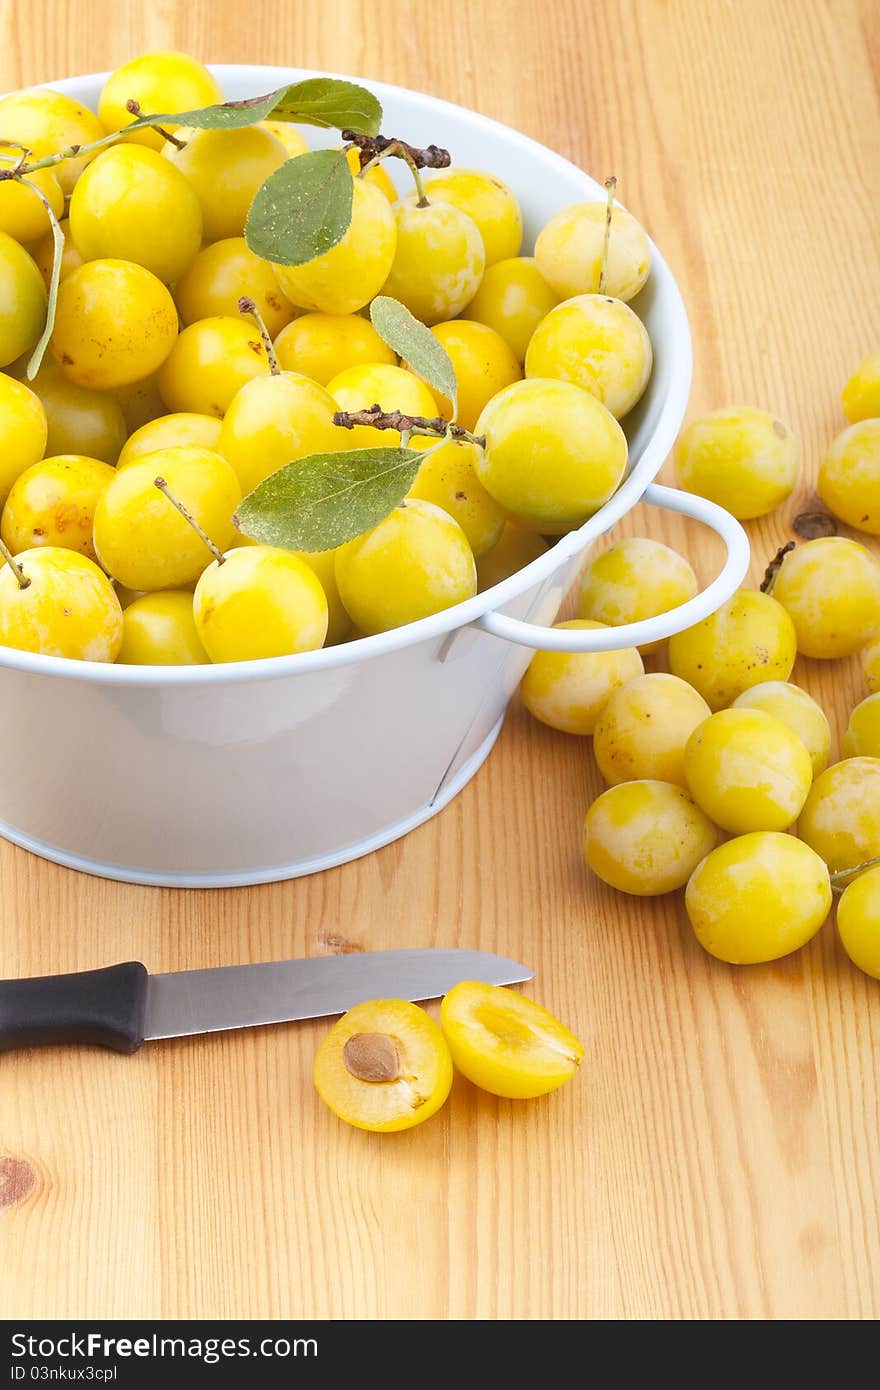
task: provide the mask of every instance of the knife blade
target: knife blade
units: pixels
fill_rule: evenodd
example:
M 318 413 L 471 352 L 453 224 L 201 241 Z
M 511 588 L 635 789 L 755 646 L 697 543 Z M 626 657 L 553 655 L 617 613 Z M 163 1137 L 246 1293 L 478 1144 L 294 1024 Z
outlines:
M 413 948 L 337 956 L 317 957 L 150 975 L 140 962 L 130 962 L 94 971 L 0 982 L 0 1050 L 64 1043 L 89 1043 L 132 1054 L 143 1042 L 342 1014 L 355 1004 L 371 998 L 394 997 L 414 1001 L 440 997 L 461 980 L 472 979 L 504 986 L 533 979 L 533 972 L 517 962 L 491 953 L 458 949 Z

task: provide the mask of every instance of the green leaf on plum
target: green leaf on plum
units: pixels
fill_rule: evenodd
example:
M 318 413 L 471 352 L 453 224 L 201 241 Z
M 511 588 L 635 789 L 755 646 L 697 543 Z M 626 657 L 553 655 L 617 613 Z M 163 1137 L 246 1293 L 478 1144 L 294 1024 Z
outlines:
M 400 302 L 390 297 L 380 295 L 373 300 L 370 307 L 370 315 L 373 326 L 389 347 L 406 361 L 408 368 L 423 379 L 429 387 L 452 401 L 454 419 L 457 412 L 457 381 L 454 366 L 447 352 L 435 335 Z
M 250 539 L 279 548 L 310 552 L 333 549 L 375 527 L 405 498 L 417 475 L 425 453 L 411 449 L 377 447 L 341 453 L 315 455 L 289 463 L 258 485 L 242 502 L 234 518 L 237 528 Z
M 288 160 L 265 181 L 256 194 L 249 213 L 245 230 L 246 243 L 254 253 L 267 260 L 287 266 L 303 265 L 330 250 L 342 240 L 352 220 L 353 179 L 344 152 L 319 149 Z
M 382 108 L 377 98 L 365 88 L 349 81 L 321 77 L 308 79 L 280 88 L 263 96 L 228 102 L 184 112 L 160 114 L 148 113 L 137 118 L 126 130 L 169 124 L 200 129 L 219 130 L 239 129 L 255 124 L 271 116 L 275 119 L 326 128 L 351 129 L 359 134 L 376 135 L 380 128 Z
M 360 135 L 374 136 L 379 133 L 382 116 L 382 105 L 372 92 L 353 82 L 324 77 L 316 77 L 293 84 L 285 90 L 271 111 L 272 118 L 325 128 L 349 129 Z

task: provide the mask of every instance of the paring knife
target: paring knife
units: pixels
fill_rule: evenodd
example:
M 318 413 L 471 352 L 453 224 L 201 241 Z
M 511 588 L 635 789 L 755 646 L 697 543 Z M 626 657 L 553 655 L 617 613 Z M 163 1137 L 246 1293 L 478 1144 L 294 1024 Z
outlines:
M 519 963 L 490 953 L 457 949 L 405 949 L 302 959 L 150 975 L 140 962 L 129 962 L 91 972 L 0 981 L 0 1051 L 54 1044 L 80 1043 L 104 1046 L 123 1053 L 134 1053 L 143 1042 L 339 1014 L 368 999 L 393 997 L 415 1001 L 439 997 L 464 979 L 503 985 L 529 981 L 535 973 Z

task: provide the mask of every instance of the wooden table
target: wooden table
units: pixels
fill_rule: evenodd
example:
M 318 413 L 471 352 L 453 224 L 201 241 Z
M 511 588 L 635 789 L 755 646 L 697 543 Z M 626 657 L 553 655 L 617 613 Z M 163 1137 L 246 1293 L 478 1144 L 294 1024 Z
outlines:
M 880 1152 L 878 1144 L 879 987 L 849 967 L 830 923 L 808 948 L 777 965 L 736 970 L 713 962 L 696 944 L 677 896 L 647 903 L 616 896 L 587 875 L 578 852 L 581 815 L 601 784 L 586 743 L 539 728 L 515 707 L 488 765 L 441 817 L 369 859 L 307 880 L 236 892 L 172 892 L 117 885 L 71 873 L 2 846 L 2 972 L 7 975 L 85 968 L 134 956 L 161 970 L 412 943 L 481 946 L 528 959 L 538 970 L 533 992 L 582 1036 L 588 1052 L 579 1079 L 557 1095 L 517 1107 L 457 1083 L 448 1109 L 423 1129 L 385 1140 L 342 1127 L 317 1100 L 308 1075 L 323 1023 L 150 1047 L 129 1061 L 90 1050 L 10 1056 L 0 1070 L 0 1313 L 6 1316 L 864 1318 L 880 1313 Z M 802 435 L 808 479 L 793 505 L 753 531 L 756 575 L 806 498 L 821 448 L 842 425 L 837 394 L 857 360 L 880 341 L 878 18 L 876 0 L 628 0 L 439 0 L 203 5 L 4 0 L 0 89 L 114 65 L 144 49 L 177 46 L 214 61 L 289 62 L 395 81 L 467 104 L 533 135 L 600 176 L 617 173 L 623 200 L 647 223 L 678 275 L 691 315 L 697 361 L 691 412 L 740 401 L 772 407 Z M 804 663 L 798 674 L 840 726 L 863 691 L 856 665 Z M 627 526 L 683 544 L 707 577 L 718 558 L 701 534 L 639 515 Z

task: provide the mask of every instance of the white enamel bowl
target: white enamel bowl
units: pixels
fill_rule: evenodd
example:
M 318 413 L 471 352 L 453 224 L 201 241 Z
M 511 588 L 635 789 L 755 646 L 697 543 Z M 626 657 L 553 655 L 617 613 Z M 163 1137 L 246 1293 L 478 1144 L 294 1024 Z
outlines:
M 632 467 L 622 487 L 597 515 L 515 576 L 464 604 L 396 631 L 304 655 L 248 663 L 182 668 L 109 667 L 0 649 L 0 834 L 37 854 L 79 870 L 128 881 L 169 886 L 230 886 L 293 877 L 345 862 L 395 839 L 441 810 L 477 771 L 497 737 L 507 704 L 536 646 L 595 651 L 666 637 L 714 611 L 740 583 L 749 560 L 746 536 L 734 520 L 708 502 L 651 484 L 675 439 L 686 406 L 691 372 L 690 334 L 683 303 L 667 264 L 654 246 L 652 277 L 634 305 L 650 331 L 656 357 L 647 394 L 626 422 Z M 593 541 L 642 498 L 702 521 L 721 533 L 729 552 L 723 571 L 702 594 L 672 613 L 625 629 L 547 633 Z M 515 132 L 468 110 L 396 87 L 368 82 L 384 104 L 383 129 L 418 144 L 443 143 L 457 163 L 492 170 L 513 187 L 523 207 L 527 246 L 553 211 L 574 201 L 605 196 L 598 183 L 558 155 Z M 215 69 L 229 99 L 261 94 L 308 74 L 288 68 L 229 66 Z M 95 108 L 103 73 L 52 84 Z M 314 132 L 314 145 L 339 142 L 334 132 Z

